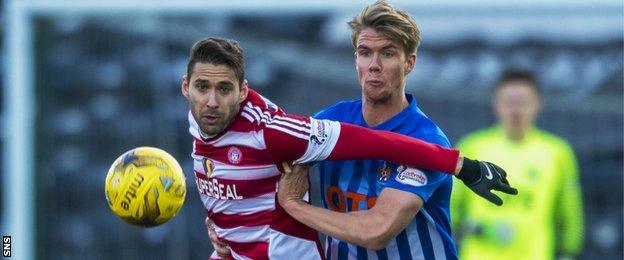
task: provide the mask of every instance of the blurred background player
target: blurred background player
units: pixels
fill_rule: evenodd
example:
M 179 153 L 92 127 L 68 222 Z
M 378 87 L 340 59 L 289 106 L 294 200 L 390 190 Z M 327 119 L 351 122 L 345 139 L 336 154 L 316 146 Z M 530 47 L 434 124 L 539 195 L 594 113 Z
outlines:
M 552 259 L 556 257 L 574 257 L 580 252 L 583 239 L 583 215 L 581 193 L 579 184 L 577 163 L 571 146 L 563 139 L 536 126 L 535 121 L 541 109 L 541 102 L 538 85 L 534 76 L 529 71 L 509 70 L 503 73 L 495 89 L 492 105 L 498 117 L 498 124 L 469 134 L 458 143 L 459 150 L 468 156 L 474 156 L 495 162 L 505 168 L 509 174 L 508 178 L 519 189 L 519 195 L 513 198 L 509 197 L 503 207 L 496 207 L 473 195 L 461 185 L 455 185 L 452 198 L 451 219 L 460 244 L 459 254 L 461 259 Z

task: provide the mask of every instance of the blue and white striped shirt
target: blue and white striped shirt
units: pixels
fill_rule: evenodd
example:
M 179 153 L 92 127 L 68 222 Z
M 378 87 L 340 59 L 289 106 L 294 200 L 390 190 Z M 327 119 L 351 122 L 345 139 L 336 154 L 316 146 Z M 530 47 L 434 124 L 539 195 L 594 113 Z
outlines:
M 444 173 L 415 169 L 380 160 L 351 160 L 349 161 L 325 161 L 319 163 L 321 182 L 321 197 L 325 207 L 335 211 L 345 212 L 368 209 L 373 206 L 382 189 L 389 187 L 413 193 L 423 199 L 424 204 L 411 223 L 383 249 L 375 251 L 341 241 L 328 235 L 326 243 L 326 254 L 328 259 L 457 259 L 456 248 L 451 236 L 449 210 L 449 204 L 452 185 L 452 177 Z M 407 94 L 409 106 L 387 121 L 371 129 L 390 131 L 410 136 L 450 148 L 450 143 L 442 131 L 418 108 L 414 96 Z M 318 113 L 315 118 L 339 121 L 368 127 L 363 119 L 361 100 L 339 102 Z

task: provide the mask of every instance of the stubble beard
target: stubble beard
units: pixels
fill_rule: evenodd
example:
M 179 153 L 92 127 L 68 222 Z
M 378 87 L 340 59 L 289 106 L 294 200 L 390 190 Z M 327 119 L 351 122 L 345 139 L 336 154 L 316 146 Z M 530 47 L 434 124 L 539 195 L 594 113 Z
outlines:
M 217 120 L 217 124 L 210 125 L 208 124 L 204 124 L 201 120 L 201 114 L 193 112 L 193 115 L 201 130 L 205 134 L 209 136 L 214 136 L 222 133 L 232 122 L 238 113 L 239 109 L 238 104 L 234 104 L 230 106 L 230 114 L 226 115 L 222 117 Z

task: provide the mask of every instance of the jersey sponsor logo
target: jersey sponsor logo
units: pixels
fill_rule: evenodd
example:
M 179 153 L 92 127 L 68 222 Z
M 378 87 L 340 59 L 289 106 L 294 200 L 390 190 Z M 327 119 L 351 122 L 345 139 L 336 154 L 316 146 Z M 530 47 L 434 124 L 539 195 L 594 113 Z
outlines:
M 212 160 L 205 158 L 203 158 L 203 165 L 204 171 L 206 175 L 207 178 L 209 178 L 214 170 L 215 165 L 214 164 Z
M 242 151 L 238 148 L 235 146 L 233 146 L 229 148 L 228 153 L 228 160 L 233 164 L 237 164 L 241 162 L 242 158 Z
M 226 185 L 219 183 L 218 179 L 214 178 L 204 179 L 200 178 L 196 178 L 196 182 L 198 190 L 201 194 L 216 198 L 216 199 L 227 200 L 240 200 L 245 198 L 239 195 L 237 189 L 236 184 L 226 184 Z
M 320 146 L 321 145 L 326 141 L 327 137 L 326 128 L 325 124 L 326 122 L 322 120 L 316 120 L 316 127 L 313 127 L 310 139 L 313 143 Z
M 360 203 L 364 202 L 367 209 L 371 208 L 375 205 L 377 197 L 368 197 L 364 194 L 348 191 L 345 192 L 336 186 L 329 186 L 326 190 L 326 195 L 325 199 L 327 203 L 328 208 L 335 211 L 341 212 L 345 212 L 356 211 L 360 210 Z
M 398 174 L 395 178 L 397 181 L 403 184 L 414 186 L 419 187 L 417 186 L 422 186 L 427 184 L 427 178 L 426 174 L 419 170 L 415 168 L 407 167 L 403 166 L 399 166 L 397 169 Z

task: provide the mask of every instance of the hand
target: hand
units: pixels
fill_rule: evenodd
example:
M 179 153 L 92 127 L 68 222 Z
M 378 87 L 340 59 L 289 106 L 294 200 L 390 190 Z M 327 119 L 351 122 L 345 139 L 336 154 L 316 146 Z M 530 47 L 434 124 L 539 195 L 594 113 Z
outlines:
M 463 165 L 460 171 L 456 176 L 459 179 L 463 181 L 465 185 L 478 195 L 499 206 L 503 204 L 502 199 L 493 193 L 490 190 L 495 190 L 510 194 L 515 195 L 519 192 L 510 186 L 506 178 L 506 172 L 501 168 L 493 163 L 474 160 L 463 157 Z
M 205 223 L 207 230 L 207 232 L 211 241 L 213 247 L 217 253 L 218 256 L 223 259 L 233 259 L 231 255 L 231 253 L 230 249 L 227 244 L 223 243 L 218 237 L 214 229 L 214 225 L 212 221 L 207 216 L 205 219 Z
M 284 169 L 284 172 L 280 178 L 278 192 L 278 201 L 282 207 L 286 209 L 293 203 L 303 202 L 303 198 L 305 194 L 309 189 L 308 170 L 310 165 L 306 164 L 297 164 L 291 167 L 288 162 L 283 162 L 282 165 Z

